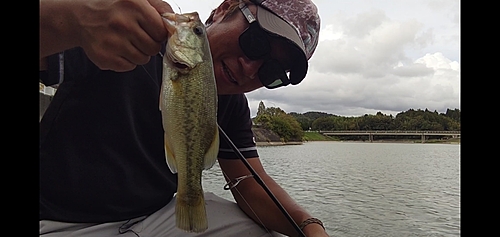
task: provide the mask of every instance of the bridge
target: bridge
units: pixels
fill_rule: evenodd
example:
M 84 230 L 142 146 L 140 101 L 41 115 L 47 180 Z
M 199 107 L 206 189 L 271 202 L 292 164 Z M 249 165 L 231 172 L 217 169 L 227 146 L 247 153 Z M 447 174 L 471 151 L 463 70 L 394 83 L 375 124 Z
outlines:
M 460 138 L 460 131 L 413 131 L 391 130 L 368 130 L 364 131 L 317 131 L 320 133 L 327 136 L 344 136 L 349 135 L 347 136 L 358 135 L 368 135 L 371 143 L 375 135 L 391 135 L 398 136 L 403 135 L 408 136 L 412 135 L 413 136 L 421 136 L 422 143 L 424 143 L 427 136 L 450 136 L 454 138 Z

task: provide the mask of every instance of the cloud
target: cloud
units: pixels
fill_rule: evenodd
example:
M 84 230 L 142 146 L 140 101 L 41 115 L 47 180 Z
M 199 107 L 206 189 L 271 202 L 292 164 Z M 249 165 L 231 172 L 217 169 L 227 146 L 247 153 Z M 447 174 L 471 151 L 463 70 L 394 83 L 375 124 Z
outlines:
M 444 56 L 442 53 L 438 52 L 437 53 L 431 54 L 427 54 L 423 57 L 416 60 L 417 63 L 422 63 L 426 65 L 428 67 L 430 67 L 437 70 L 442 69 L 440 70 L 445 70 L 449 69 L 459 71 L 459 63 L 455 61 L 452 61 Z
M 379 77 L 383 76 L 400 61 L 406 59 L 404 50 L 406 45 L 410 45 L 416 47 L 424 45 L 432 38 L 432 31 L 427 31 L 419 35 L 422 24 L 415 20 L 399 21 L 392 20 L 386 16 L 384 12 L 380 10 L 371 10 L 349 18 L 340 13 L 332 17 L 333 21 L 333 25 L 326 25 L 323 30 L 327 36 L 322 38 L 315 54 L 311 60 L 314 70 L 324 73 L 344 73 L 348 74 L 359 73 L 367 77 Z
M 434 111 L 445 112 L 447 108 L 460 108 L 460 90 L 459 29 L 460 17 L 459 0 L 383 1 L 355 0 L 344 2 L 325 0 L 316 0 L 322 21 L 318 47 L 309 62 L 309 72 L 301 84 L 273 90 L 261 89 L 247 94 L 253 116 L 255 116 L 259 102 L 263 101 L 268 106 L 279 107 L 288 112 L 298 112 L 319 111 L 346 116 L 360 116 L 367 113 L 374 114 L 379 111 L 385 114 L 396 114 L 409 109 L 427 109 Z
M 397 76 L 404 77 L 415 77 L 426 76 L 435 72 L 433 68 L 426 67 L 428 66 L 423 63 L 414 63 L 406 66 L 401 63 L 396 67 L 394 68 L 392 73 Z
M 362 73 L 338 73 L 332 72 L 326 73 L 315 70 L 310 71 L 305 79 L 300 85 L 271 90 L 261 89 L 248 94 L 253 115 L 260 101 L 264 101 L 266 106 L 279 107 L 288 112 L 297 112 L 302 113 L 310 111 L 319 111 L 346 116 L 359 116 L 366 113 L 373 114 L 379 111 L 383 113 L 395 115 L 410 108 L 436 110 L 440 112 L 445 112 L 447 108 L 459 108 L 460 87 L 459 78 L 460 70 L 459 63 L 449 59 L 439 53 L 427 54 L 407 64 L 399 62 L 397 66 L 380 77 L 367 77 Z
M 356 16 L 352 18 L 346 19 L 344 23 L 346 31 L 346 35 L 348 35 L 359 38 L 362 38 L 368 35 L 374 29 L 380 26 L 383 22 L 388 20 L 386 14 L 381 10 L 373 10 L 361 13 Z

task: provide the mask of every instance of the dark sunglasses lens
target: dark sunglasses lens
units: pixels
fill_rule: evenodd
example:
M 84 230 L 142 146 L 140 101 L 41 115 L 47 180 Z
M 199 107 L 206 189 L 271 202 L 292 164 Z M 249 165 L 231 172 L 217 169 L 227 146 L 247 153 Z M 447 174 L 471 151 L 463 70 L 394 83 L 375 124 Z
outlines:
M 263 64 L 259 70 L 259 78 L 262 84 L 267 88 L 271 89 L 287 85 L 291 82 L 289 80 L 284 70 L 276 60 L 268 60 Z
M 251 25 L 240 35 L 239 40 L 240 47 L 248 58 L 254 60 L 260 59 L 267 55 L 271 51 L 270 44 L 267 37 L 266 33 L 260 27 L 257 22 L 249 24 Z

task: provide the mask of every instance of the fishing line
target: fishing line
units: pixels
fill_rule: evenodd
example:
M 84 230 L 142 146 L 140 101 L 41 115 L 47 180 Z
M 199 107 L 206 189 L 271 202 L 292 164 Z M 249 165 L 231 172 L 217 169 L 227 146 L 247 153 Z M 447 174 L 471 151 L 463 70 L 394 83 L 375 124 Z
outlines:
M 179 9 L 179 13 L 182 14 L 182 12 L 181 7 L 175 2 L 177 1 L 171 0 L 173 3 L 174 1 L 174 3 L 177 7 Z
M 234 184 L 234 186 L 230 187 L 230 189 L 223 188 L 226 190 L 229 190 L 234 188 L 236 191 L 240 196 L 252 212 L 257 219 L 261 225 L 270 235 L 271 236 L 273 236 L 269 229 L 265 226 L 263 222 L 247 201 L 243 196 L 239 190 L 236 187 L 237 184 Z M 228 185 L 231 181 L 228 175 L 221 169 L 221 170 L 223 174 L 226 178 L 228 181 Z M 238 181 L 237 183 L 239 183 Z M 252 176 L 253 178 L 253 175 Z
M 152 76 L 145 67 L 144 65 L 140 65 L 147 74 L 155 84 L 156 85 L 159 87 L 161 86 L 158 83 Z M 160 52 L 158 52 L 158 54 L 161 58 L 162 64 L 163 66 L 163 59 L 164 55 Z M 157 56 L 156 54 L 155 56 Z
M 288 220 L 292 225 L 300 236 L 306 237 L 305 235 L 289 214 L 278 200 L 263 181 L 261 178 L 241 153 L 231 140 L 219 125 L 218 126 L 219 132 L 224 135 L 223 136 L 223 137 L 227 143 L 228 144 L 230 145 L 232 149 L 238 157 L 243 163 L 253 176 L 255 180 L 266 192 L 283 214 Z
M 246 167 L 251 173 L 251 174 L 255 180 L 265 191 L 275 204 L 280 210 L 294 228 L 300 236 L 306 237 L 306 236 L 297 224 L 292 218 L 282 205 L 277 199 L 254 169 L 248 162 L 238 149 L 227 135 L 219 125 L 217 125 L 220 133 L 223 134 L 223 138 L 230 146 L 234 152 L 243 163 Z M 155 84 L 159 86 L 158 84 L 146 69 L 143 65 L 141 65 L 144 70 L 154 82 Z M 250 208 L 254 214 L 261 223 L 262 225 L 262 222 L 255 213 L 252 208 Z M 247 204 L 250 207 L 247 201 L 243 197 L 243 199 Z M 241 193 L 237 190 L 242 198 Z M 225 173 L 223 174 L 227 177 Z M 228 178 L 229 182 L 231 180 Z
M 160 86 L 157 81 L 154 80 L 154 79 L 147 70 L 144 66 L 145 65 L 141 65 L 144 70 L 152 80 L 155 84 L 155 85 L 159 87 Z
M 226 190 L 231 190 L 231 189 L 236 187 L 239 183 L 245 179 L 254 177 L 252 176 L 254 175 L 247 175 L 239 177 L 234 180 L 236 182 L 233 182 L 227 177 L 229 181 L 224 185 L 223 189 Z

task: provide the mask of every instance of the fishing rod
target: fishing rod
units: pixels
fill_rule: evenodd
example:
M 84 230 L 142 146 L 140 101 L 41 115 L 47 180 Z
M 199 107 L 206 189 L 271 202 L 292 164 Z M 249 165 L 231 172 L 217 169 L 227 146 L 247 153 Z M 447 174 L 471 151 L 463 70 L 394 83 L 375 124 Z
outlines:
M 222 133 L 225 140 L 231 147 L 232 149 L 238 157 L 243 163 L 253 176 L 256 182 L 262 187 L 284 215 L 292 225 L 300 236 L 306 237 L 306 236 L 300 228 L 295 222 L 279 201 L 277 199 L 260 177 L 250 164 L 248 162 L 238 149 L 227 135 L 219 125 L 218 126 L 219 132 Z

